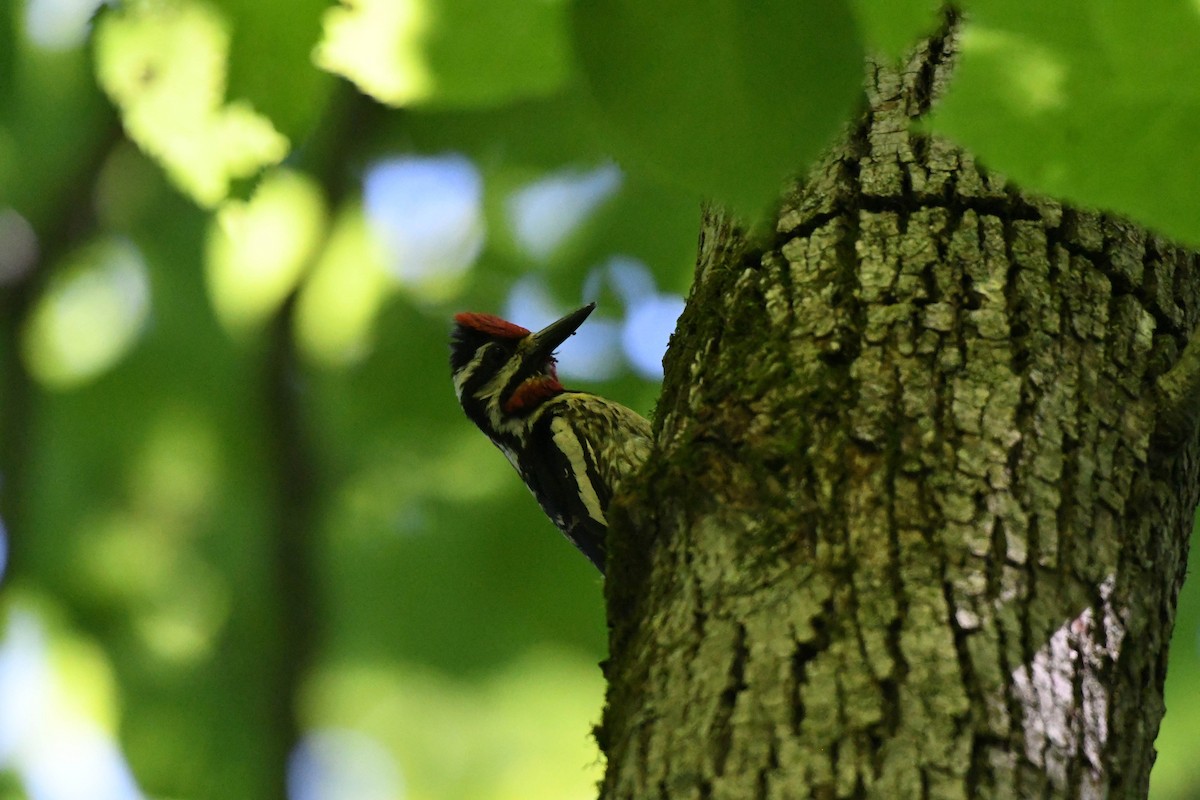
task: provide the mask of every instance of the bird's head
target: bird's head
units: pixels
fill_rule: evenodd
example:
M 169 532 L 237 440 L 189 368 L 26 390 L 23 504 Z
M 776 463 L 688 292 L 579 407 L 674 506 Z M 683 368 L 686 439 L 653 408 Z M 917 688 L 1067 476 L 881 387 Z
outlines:
M 485 430 L 503 431 L 521 419 L 546 400 L 564 392 L 556 374 L 554 352 L 583 322 L 596 306 L 591 303 L 565 316 L 536 333 L 492 315 L 472 312 L 457 313 L 451 341 L 450 362 L 456 394 L 468 415 Z

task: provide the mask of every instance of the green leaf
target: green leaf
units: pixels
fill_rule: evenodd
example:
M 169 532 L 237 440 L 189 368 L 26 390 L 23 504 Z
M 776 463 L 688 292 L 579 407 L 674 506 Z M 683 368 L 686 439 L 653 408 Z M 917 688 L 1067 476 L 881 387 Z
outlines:
M 417 110 L 407 115 L 392 130 L 393 136 L 402 135 L 414 142 L 418 149 L 428 152 L 439 152 L 446 149 L 460 150 L 482 163 L 501 161 L 546 170 L 582 162 L 591 163 L 603 160 L 607 155 L 603 142 L 597 131 L 592 106 L 577 92 L 565 92 L 548 98 L 523 101 L 491 109 Z
M 931 129 L 954 139 L 1024 187 L 1084 206 L 1114 211 L 1180 239 L 1200 244 L 1200 207 L 1195 194 L 1195 175 L 1200 173 L 1200 150 L 1194 144 L 1200 125 L 1200 16 L 1184 2 L 1157 3 L 1152 11 L 1128 0 L 1097 5 L 1075 0 L 1051 4 L 985 0 L 971 4 L 962 36 L 962 56 L 950 90 L 930 121 Z
M 15 21 L 14 17 L 17 13 L 17 8 L 15 4 L 6 4 L 0 11 L 0 101 L 7 105 L 11 102 L 10 95 L 15 70 L 17 41 Z
M 575 24 L 577 51 L 598 110 L 611 132 L 617 156 L 628 167 L 646 170 L 706 197 L 755 213 L 777 195 L 788 175 L 801 170 L 816 156 L 845 118 L 859 91 L 863 55 L 847 5 L 833 0 L 742 2 L 735 0 L 667 1 L 649 4 L 635 0 L 588 0 L 578 3 Z
M 326 12 L 325 35 L 315 56 L 320 67 L 348 78 L 363 91 L 388 104 L 397 106 L 420 105 L 444 108 L 493 106 L 524 98 L 549 95 L 563 86 L 569 73 L 564 3 L 560 0 L 347 0 Z
M 245 102 L 224 103 L 229 35 L 224 19 L 208 5 L 183 1 L 163 4 L 147 2 L 130 3 L 117 12 L 104 15 L 97 29 L 95 47 L 96 71 L 99 83 L 120 109 L 126 130 L 136 143 L 161 163 L 174 182 L 201 205 L 214 206 L 226 197 L 232 180 L 252 176 L 265 166 L 279 162 L 288 152 L 289 141 L 275 130 L 271 122 Z
M 271 118 L 280 131 L 294 140 L 300 140 L 314 125 L 326 102 L 334 81 L 326 72 L 313 68 L 312 53 L 321 36 L 321 18 L 329 3 L 325 0 L 214 0 L 229 21 L 232 38 L 229 59 L 228 94 L 231 99 L 248 100 L 259 111 Z
M 938 24 L 940 3 L 935 0 L 854 0 L 851 4 L 869 47 L 879 51 L 885 56 L 892 58 L 900 58 L 923 37 L 935 30 Z
M 17 36 L 13 52 L 0 54 L 0 63 L 9 58 L 12 70 L 0 96 L 0 208 L 11 205 L 37 229 L 62 217 L 63 197 L 79 193 L 72 183 L 87 166 L 115 124 L 111 110 L 103 95 L 96 89 L 89 58 L 82 47 L 59 49 L 41 48 Z
M 34 307 L 25 327 L 24 354 L 27 367 L 33 376 L 49 388 L 68 389 L 89 382 L 116 364 L 135 344 L 149 313 L 149 290 L 144 261 L 139 251 L 124 239 L 106 238 L 95 241 L 71 254 L 65 264 L 58 265 L 47 288 Z

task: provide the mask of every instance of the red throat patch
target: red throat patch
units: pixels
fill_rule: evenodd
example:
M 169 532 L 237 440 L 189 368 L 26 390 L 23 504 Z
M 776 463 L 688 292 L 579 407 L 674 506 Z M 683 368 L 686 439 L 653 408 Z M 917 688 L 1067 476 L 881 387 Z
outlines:
M 526 380 L 515 390 L 504 406 L 504 411 L 510 414 L 532 410 L 542 402 L 563 392 L 564 388 L 554 375 L 543 375 Z
M 455 315 L 455 322 L 460 325 L 490 336 L 508 339 L 520 339 L 529 335 L 531 331 L 494 315 L 475 312 L 463 312 Z

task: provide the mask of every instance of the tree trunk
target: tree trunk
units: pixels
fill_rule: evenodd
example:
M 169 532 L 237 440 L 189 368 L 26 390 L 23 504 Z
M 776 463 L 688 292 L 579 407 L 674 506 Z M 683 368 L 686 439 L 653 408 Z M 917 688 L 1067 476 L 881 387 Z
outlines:
M 597 736 L 608 757 L 604 799 L 1145 797 L 1160 718 L 1166 656 L 1197 495 L 1197 352 L 1183 350 L 1200 315 L 1198 258 L 1129 223 L 1029 196 L 981 169 L 966 152 L 909 130 L 949 77 L 953 41 L 936 38 L 901 70 L 872 69 L 864 118 L 782 205 L 773 242 L 757 247 L 720 211 L 705 212 L 695 285 L 666 361 L 666 382 L 655 420 L 659 449 L 613 509 L 608 600 L 612 630 L 608 704 Z

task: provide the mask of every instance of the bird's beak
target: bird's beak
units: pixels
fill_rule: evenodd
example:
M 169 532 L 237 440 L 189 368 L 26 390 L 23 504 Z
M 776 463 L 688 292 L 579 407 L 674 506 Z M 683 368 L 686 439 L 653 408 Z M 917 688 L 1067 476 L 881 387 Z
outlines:
M 525 367 L 538 368 L 548 360 L 556 349 L 579 328 L 596 306 L 593 302 L 563 317 L 547 326 L 533 335 L 533 345 L 525 355 L 524 362 Z

